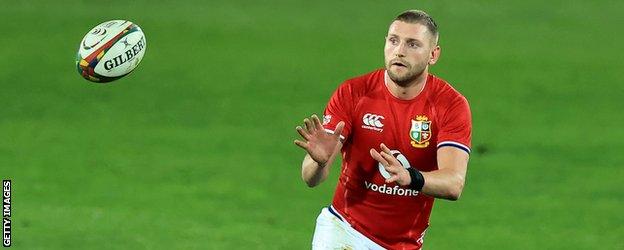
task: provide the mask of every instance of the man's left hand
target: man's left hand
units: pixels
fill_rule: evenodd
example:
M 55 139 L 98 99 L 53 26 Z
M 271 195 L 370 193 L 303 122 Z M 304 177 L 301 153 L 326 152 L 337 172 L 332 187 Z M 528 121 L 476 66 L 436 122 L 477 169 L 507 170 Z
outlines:
M 374 148 L 370 150 L 370 155 L 377 161 L 382 164 L 386 171 L 390 174 L 390 178 L 386 179 L 386 183 L 396 182 L 400 185 L 409 185 L 411 182 L 411 178 L 408 171 L 401 164 L 396 157 L 393 156 L 390 149 L 383 143 L 380 145 L 381 151 L 377 152 Z

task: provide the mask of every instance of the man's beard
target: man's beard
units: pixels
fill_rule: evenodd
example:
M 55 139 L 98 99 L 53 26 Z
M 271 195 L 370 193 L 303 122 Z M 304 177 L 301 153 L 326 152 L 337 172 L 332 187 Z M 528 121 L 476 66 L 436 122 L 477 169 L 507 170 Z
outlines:
M 398 85 L 402 87 L 406 87 L 408 86 L 422 75 L 425 70 L 426 66 L 427 65 L 424 66 L 416 67 L 412 69 L 410 67 L 406 67 L 407 71 L 405 74 L 401 75 L 396 74 L 389 68 L 393 66 L 391 65 L 390 65 L 386 67 L 386 70 L 390 79 Z

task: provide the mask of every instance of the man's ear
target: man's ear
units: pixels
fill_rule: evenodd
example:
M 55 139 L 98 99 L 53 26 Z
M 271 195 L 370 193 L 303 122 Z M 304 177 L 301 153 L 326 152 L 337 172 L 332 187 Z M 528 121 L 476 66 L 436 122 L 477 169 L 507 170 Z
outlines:
M 437 61 L 439 58 L 441 53 L 441 49 L 440 46 L 436 45 L 434 49 L 433 49 L 431 53 L 429 62 L 427 63 L 430 65 L 434 65 Z

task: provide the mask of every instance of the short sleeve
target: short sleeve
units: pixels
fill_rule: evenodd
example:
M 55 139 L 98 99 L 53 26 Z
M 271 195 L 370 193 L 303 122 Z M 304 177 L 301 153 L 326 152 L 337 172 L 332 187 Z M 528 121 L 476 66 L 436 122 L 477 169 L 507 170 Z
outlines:
M 453 101 L 441 119 L 438 137 L 438 148 L 448 146 L 455 147 L 465 151 L 470 155 L 471 149 L 471 137 L 472 125 L 471 112 L 467 101 L 462 95 Z
M 351 85 L 345 82 L 333 93 L 328 103 L 324 112 L 323 121 L 323 125 L 325 130 L 329 133 L 333 134 L 337 125 L 341 121 L 345 121 L 345 126 L 340 136 L 344 142 L 349 136 L 352 128 L 351 124 L 351 120 L 353 108 L 353 97 L 352 92 Z

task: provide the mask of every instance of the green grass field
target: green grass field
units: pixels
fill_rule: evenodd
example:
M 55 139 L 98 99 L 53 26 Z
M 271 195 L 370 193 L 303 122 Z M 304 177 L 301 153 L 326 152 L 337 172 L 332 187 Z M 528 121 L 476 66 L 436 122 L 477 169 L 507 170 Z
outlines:
M 425 249 L 624 249 L 624 158 L 622 48 L 623 2 L 619 1 L 330 1 L 191 1 L 2 1 L 0 11 L 2 22 L 0 41 L 0 177 L 13 180 L 13 249 L 309 249 L 317 212 L 331 201 L 339 167 L 336 163 L 329 180 L 313 190 L 300 180 L 300 163 L 304 153 L 291 142 L 298 136 L 294 129 L 306 115 L 321 113 L 332 91 L 341 81 L 383 66 L 383 38 L 390 20 L 404 9 L 421 8 L 433 14 L 441 29 L 442 58 L 431 71 L 452 83 L 471 103 L 474 123 L 472 155 L 464 194 L 458 202 L 437 201 L 425 241 Z M 80 38 L 94 25 L 115 18 L 130 19 L 141 26 L 147 37 L 147 50 L 143 62 L 132 75 L 108 85 L 88 83 L 76 73 L 74 58 Z

